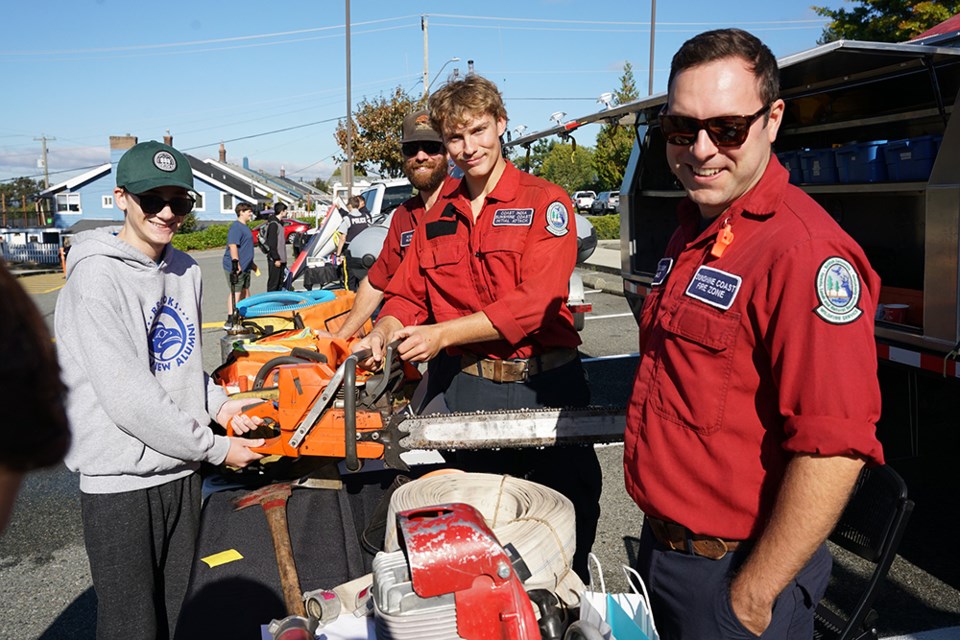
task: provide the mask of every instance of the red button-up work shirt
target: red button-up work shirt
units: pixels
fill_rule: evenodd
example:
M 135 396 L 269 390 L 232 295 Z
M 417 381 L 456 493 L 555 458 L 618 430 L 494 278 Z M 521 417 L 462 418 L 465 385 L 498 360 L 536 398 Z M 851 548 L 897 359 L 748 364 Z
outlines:
M 380 316 L 394 316 L 405 325 L 423 324 L 430 318 L 439 323 L 482 311 L 505 339 L 467 345 L 463 348 L 482 357 L 505 359 L 529 357 L 554 348 L 576 348 L 581 342 L 573 327 L 572 314 L 566 306 L 569 282 L 576 261 L 577 239 L 575 220 L 569 210 L 569 198 L 559 186 L 522 172 L 509 162 L 496 187 L 487 196 L 480 213 L 474 221 L 465 185 L 455 181 L 446 184 L 436 205 L 424 215 L 414 234 L 412 247 L 386 290 L 386 301 Z
M 408 249 L 412 242 L 413 234 L 424 212 L 424 206 L 422 197 L 418 194 L 404 202 L 394 210 L 386 238 L 378 258 L 368 271 L 367 276 L 369 283 L 378 290 L 383 291 L 387 288 L 393 276 L 397 272 Z
M 671 240 L 640 317 L 640 363 L 628 410 L 624 457 L 626 489 L 645 513 L 679 523 L 698 533 L 736 540 L 757 536 L 774 502 L 787 463 L 795 453 L 860 456 L 882 464 L 882 451 L 874 430 L 881 409 L 873 322 L 880 282 L 860 247 L 806 193 L 787 183 L 788 174 L 773 157 L 761 181 L 702 232 L 699 228 L 699 211 L 688 199 L 680 205 L 680 226 Z M 728 223 L 735 238 L 718 259 L 710 253 L 721 224 Z

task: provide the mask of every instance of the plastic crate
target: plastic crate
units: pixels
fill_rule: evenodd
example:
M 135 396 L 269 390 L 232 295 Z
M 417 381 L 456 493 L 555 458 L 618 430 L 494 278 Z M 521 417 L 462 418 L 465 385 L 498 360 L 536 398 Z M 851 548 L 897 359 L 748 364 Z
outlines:
M 803 182 L 817 184 L 834 184 L 838 182 L 838 176 L 834 149 L 811 149 L 800 152 L 800 160 Z
M 787 151 L 776 154 L 779 161 L 789 173 L 789 182 L 795 184 L 803 183 L 803 176 L 800 161 L 800 151 Z
M 928 135 L 913 138 L 888 142 L 885 151 L 888 179 L 892 181 L 924 181 L 928 180 L 943 136 Z
M 882 182 L 887 180 L 887 169 L 885 159 L 885 150 L 886 140 L 861 143 L 854 143 L 835 149 L 838 178 L 840 183 L 865 183 Z

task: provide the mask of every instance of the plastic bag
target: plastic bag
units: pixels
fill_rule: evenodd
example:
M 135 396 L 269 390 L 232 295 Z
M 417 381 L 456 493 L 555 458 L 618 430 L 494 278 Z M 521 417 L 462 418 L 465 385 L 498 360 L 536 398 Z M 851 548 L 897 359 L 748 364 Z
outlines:
M 590 554 L 591 566 L 591 584 L 582 595 L 580 607 L 580 619 L 583 624 L 597 629 L 605 640 L 659 640 L 649 603 L 649 598 L 645 585 L 637 572 L 633 569 L 624 565 L 622 568 L 632 588 L 632 592 L 612 594 L 606 592 L 602 571 L 596 555 Z M 597 583 L 593 572 L 594 564 L 599 576 L 599 592 L 596 588 Z

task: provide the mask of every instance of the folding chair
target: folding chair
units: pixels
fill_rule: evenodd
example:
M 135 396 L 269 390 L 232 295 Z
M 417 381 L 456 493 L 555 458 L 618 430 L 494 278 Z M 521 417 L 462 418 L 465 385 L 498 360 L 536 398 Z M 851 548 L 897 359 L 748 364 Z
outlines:
M 815 640 L 877 640 L 876 622 L 879 616 L 872 608 L 879 586 L 884 580 L 895 556 L 914 504 L 907 496 L 907 488 L 902 478 L 888 465 L 863 469 L 848 504 L 828 540 L 875 565 L 864 590 L 848 613 L 840 613 L 829 588 L 827 593 L 815 611 Z

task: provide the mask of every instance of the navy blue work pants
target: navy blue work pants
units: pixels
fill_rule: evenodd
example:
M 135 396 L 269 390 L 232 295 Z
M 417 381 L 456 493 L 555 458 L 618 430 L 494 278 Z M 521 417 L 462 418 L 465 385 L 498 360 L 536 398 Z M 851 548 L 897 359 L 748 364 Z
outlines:
M 750 545 L 743 545 L 718 561 L 670 549 L 656 540 L 649 525 L 645 522 L 641 535 L 637 568 L 648 589 L 654 618 L 661 640 L 705 640 L 754 639 L 758 637 L 744 627 L 736 617 L 730 604 L 729 582 L 751 551 Z M 821 545 L 804 568 L 776 599 L 770 625 L 760 637 L 766 640 L 810 640 L 813 636 L 813 613 L 827 586 L 832 568 L 832 559 L 825 545 Z

